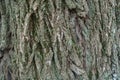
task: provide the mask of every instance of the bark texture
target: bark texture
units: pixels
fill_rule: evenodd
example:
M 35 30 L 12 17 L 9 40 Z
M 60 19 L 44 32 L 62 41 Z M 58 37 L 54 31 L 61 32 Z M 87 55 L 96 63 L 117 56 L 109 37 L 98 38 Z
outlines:
M 0 0 L 0 80 L 120 80 L 120 0 Z

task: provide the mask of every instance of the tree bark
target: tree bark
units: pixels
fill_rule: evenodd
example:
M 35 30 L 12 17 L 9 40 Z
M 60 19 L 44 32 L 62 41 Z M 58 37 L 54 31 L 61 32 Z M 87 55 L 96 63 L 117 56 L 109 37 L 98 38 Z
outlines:
M 0 3 L 0 80 L 119 80 L 120 78 L 120 0 L 1 0 Z

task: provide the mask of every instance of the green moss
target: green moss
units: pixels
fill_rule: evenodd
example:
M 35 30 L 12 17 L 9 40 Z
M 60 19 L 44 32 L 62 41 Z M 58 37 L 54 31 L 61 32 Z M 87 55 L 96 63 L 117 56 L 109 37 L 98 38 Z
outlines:
M 76 8 L 76 4 L 71 0 L 64 0 L 66 1 L 66 5 L 67 5 L 69 9 L 75 9 Z
M 90 69 L 88 76 L 89 80 L 92 80 L 92 75 L 93 77 L 92 71 Z

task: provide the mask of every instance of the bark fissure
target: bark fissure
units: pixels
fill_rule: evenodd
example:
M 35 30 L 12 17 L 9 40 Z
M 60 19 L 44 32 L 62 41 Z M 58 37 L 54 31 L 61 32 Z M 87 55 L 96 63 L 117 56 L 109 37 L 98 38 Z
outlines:
M 20 1 L 14 0 L 1 0 L 0 3 L 0 74 L 0 79 L 2 80 L 6 79 L 7 80 L 28 80 L 26 79 L 35 80 L 119 80 L 120 78 L 120 28 L 120 1 L 118 0 L 60 0 L 18 0 Z

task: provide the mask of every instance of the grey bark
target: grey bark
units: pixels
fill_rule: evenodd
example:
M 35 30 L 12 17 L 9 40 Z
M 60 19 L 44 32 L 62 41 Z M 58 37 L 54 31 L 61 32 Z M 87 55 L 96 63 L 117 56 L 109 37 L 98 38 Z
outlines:
M 0 0 L 0 80 L 120 80 L 120 0 Z

